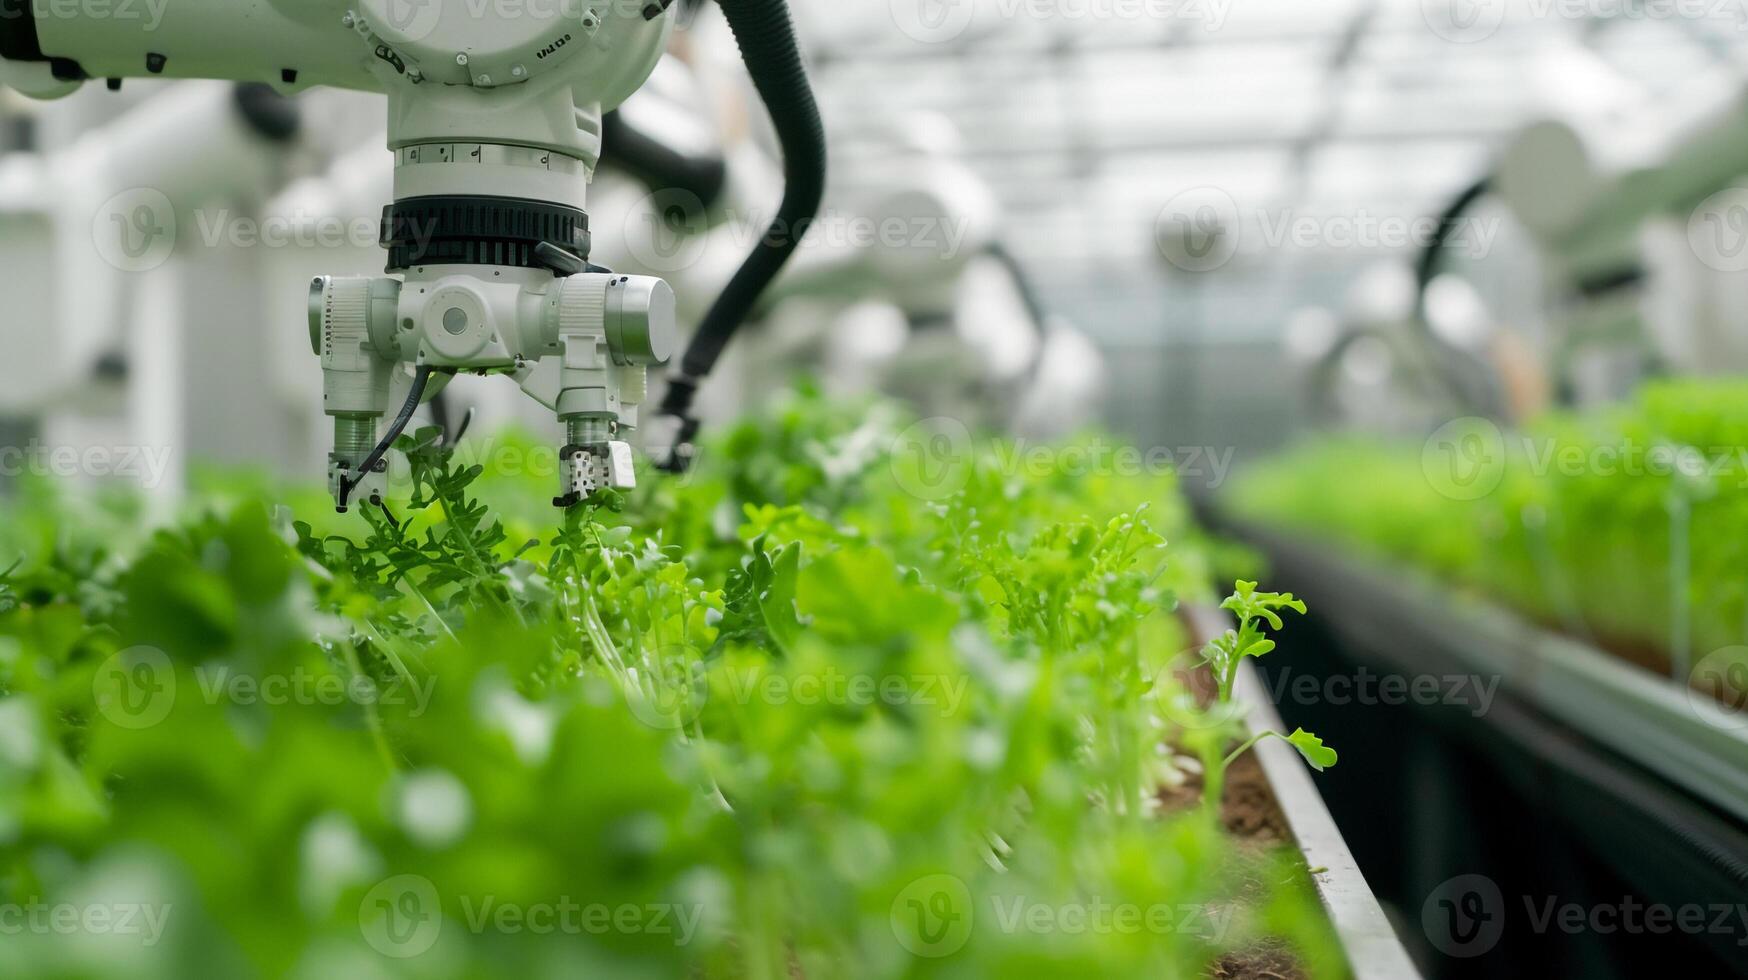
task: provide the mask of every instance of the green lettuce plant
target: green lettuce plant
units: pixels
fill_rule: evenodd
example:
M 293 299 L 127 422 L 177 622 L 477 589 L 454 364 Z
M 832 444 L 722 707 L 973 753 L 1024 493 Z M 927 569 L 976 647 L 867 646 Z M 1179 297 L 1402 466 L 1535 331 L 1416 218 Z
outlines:
M 1238 515 L 1345 545 L 1362 555 L 1421 570 L 1448 585 L 1489 597 L 1555 629 L 1642 661 L 1665 661 L 1673 677 L 1696 669 L 1695 684 L 1723 683 L 1746 662 L 1739 651 L 1748 631 L 1748 542 L 1739 532 L 1748 516 L 1748 387 L 1739 379 L 1672 379 L 1648 385 L 1624 404 L 1586 413 L 1558 412 L 1536 419 L 1519 431 L 1502 433 L 1486 448 L 1487 482 L 1454 494 L 1441 468 L 1448 463 L 1436 445 L 1403 444 L 1353 437 L 1316 440 L 1241 476 L 1230 501 Z
M 408 471 L 386 506 L 339 518 L 320 493 L 251 477 L 211 477 L 183 513 L 149 531 L 131 503 L 83 504 L 53 488 L 34 488 L 6 507 L 0 602 L 0 904 L 152 912 L 160 932 L 27 930 L 0 943 L 0 975 L 38 977 L 653 977 L 1190 976 L 1264 938 L 1288 943 L 1315 976 L 1340 974 L 1340 958 L 1302 872 L 1236 848 L 1204 821 L 1151 806 L 1170 769 L 1153 681 L 1185 640 L 1174 614 L 1179 597 L 1203 598 L 1206 569 L 1170 477 L 1009 472 L 991 444 L 968 446 L 962 488 L 939 500 L 916 495 L 897 447 L 907 419 L 887 406 L 843 406 L 806 392 L 708 446 L 701 472 L 555 516 L 539 468 L 505 465 L 538 451 L 538 441 L 510 435 L 444 449 L 431 431 L 402 440 Z M 1187 929 L 1102 932 L 1022 925 L 1045 913 L 1114 905 L 1164 911 Z

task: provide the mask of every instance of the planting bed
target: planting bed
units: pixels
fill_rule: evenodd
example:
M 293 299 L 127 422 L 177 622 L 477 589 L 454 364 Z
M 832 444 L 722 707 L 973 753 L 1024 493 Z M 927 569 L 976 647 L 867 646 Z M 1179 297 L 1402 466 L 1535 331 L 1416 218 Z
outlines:
M 1672 906 L 1735 902 L 1748 892 L 1748 575 L 1748 427 L 1748 383 L 1682 380 L 1651 385 L 1630 404 L 1595 414 L 1551 416 L 1513 433 L 1480 419 L 1457 420 L 1417 445 L 1350 439 L 1318 442 L 1252 469 L 1203 518 L 1260 549 L 1274 578 L 1293 582 L 1312 604 L 1327 639 L 1305 662 L 1309 680 L 1350 685 L 1366 673 L 1405 685 L 1466 678 L 1497 692 L 1487 705 L 1441 696 L 1424 703 L 1339 710 L 1317 697 L 1282 706 L 1290 721 L 1316 725 L 1338 742 L 1389 739 L 1364 759 L 1370 775 L 1337 774 L 1331 782 L 1333 808 L 1365 846 L 1369 873 L 1391 866 L 1379 891 L 1412 919 L 1452 876 L 1483 871 L 1512 900 L 1565 893 L 1597 908 L 1625 893 Z M 1703 948 L 1714 967 L 1744 970 L 1735 932 L 1623 940 L 1519 926 L 1514 937 L 1464 959 L 1416 942 L 1439 976 L 1546 975 L 1549 971 L 1621 976 Z M 1399 800 L 1400 814 L 1386 822 L 1367 815 L 1380 796 Z M 1285 692 L 1293 679 L 1275 673 L 1270 689 Z
M 1444 699 L 1346 708 L 1313 702 L 1284 704 L 1289 720 L 1319 725 L 1344 742 L 1365 742 L 1388 776 L 1347 773 L 1358 785 L 1332 787 L 1345 828 L 1365 842 L 1371 873 L 1386 869 L 1382 894 L 1409 919 L 1420 916 L 1446 883 L 1481 874 L 1500 889 L 1506 936 L 1499 944 L 1457 949 L 1430 924 L 1417 944 L 1435 976 L 1584 975 L 1630 977 L 1670 959 L 1706 964 L 1706 973 L 1741 973 L 1739 933 L 1711 929 L 1658 935 L 1535 930 L 1520 903 L 1552 894 L 1599 907 L 1625 894 L 1670 908 L 1733 908 L 1748 891 L 1748 721 L 1704 695 L 1537 626 L 1489 602 L 1453 595 L 1419 573 L 1340 555 L 1324 543 L 1234 522 L 1225 528 L 1260 549 L 1276 574 L 1307 583 L 1306 595 L 1334 640 L 1321 664 L 1297 660 L 1309 676 L 1397 678 L 1405 691 L 1417 678 L 1478 678 L 1497 683 L 1492 700 Z M 1264 664 L 1263 683 L 1279 691 L 1292 687 Z
M 1748 707 L 1748 547 L 1748 382 L 1677 380 L 1650 386 L 1632 403 L 1596 414 L 1548 416 L 1521 432 L 1504 432 L 1485 419 L 1458 419 L 1418 445 L 1351 439 L 1317 442 L 1247 472 L 1221 506 L 1236 519 L 1302 534 L 1365 557 L 1414 568 L 1455 588 L 1486 596 L 1578 641 L 1712 693 L 1734 711 Z

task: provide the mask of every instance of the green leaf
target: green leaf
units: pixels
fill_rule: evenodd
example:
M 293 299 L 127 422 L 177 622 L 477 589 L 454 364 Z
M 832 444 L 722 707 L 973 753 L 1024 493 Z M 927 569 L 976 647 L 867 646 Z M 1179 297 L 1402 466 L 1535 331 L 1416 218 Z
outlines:
M 1321 771 L 1336 764 L 1338 760 L 1338 753 L 1333 749 L 1325 746 L 1319 737 L 1300 728 L 1296 728 L 1293 733 L 1286 738 L 1300 753 L 1313 769 Z

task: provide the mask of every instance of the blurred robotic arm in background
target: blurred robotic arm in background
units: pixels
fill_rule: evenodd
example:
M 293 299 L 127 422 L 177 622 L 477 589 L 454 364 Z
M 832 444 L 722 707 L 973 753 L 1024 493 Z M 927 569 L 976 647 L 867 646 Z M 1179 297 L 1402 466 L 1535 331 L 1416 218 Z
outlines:
M 281 177 L 276 154 L 288 154 L 302 133 L 296 107 L 259 88 L 182 82 L 50 155 L 19 153 L 0 158 L 0 252 L 9 271 L 8 356 L 0 360 L 0 413 L 31 414 L 89 384 L 98 359 L 123 344 L 118 328 L 125 319 L 128 275 L 163 260 L 173 246 L 174 216 L 166 201 L 191 206 L 267 194 Z
M 1491 174 L 1477 186 L 1474 200 L 1487 196 L 1503 204 L 1536 251 L 1543 276 L 1544 332 L 1539 344 L 1554 396 L 1561 402 L 1583 404 L 1617 399 L 1643 378 L 1669 371 L 1702 374 L 1748 368 L 1748 341 L 1731 311 L 1740 304 L 1732 277 L 1748 243 L 1748 191 L 1739 189 L 1748 165 L 1748 84 L 1735 66 L 1724 62 L 1694 73 L 1675 91 L 1651 93 L 1633 84 L 1594 51 L 1575 40 L 1542 54 L 1531 75 L 1543 105 L 1502 147 Z
M 988 185 L 961 158 L 958 133 L 946 119 L 928 112 L 842 120 L 833 130 L 836 165 L 826 207 L 792 262 L 757 305 L 760 328 L 731 355 L 724 382 L 707 398 L 709 415 L 731 415 L 799 369 L 839 392 L 877 390 L 907 398 L 926 414 L 949 414 L 984 426 L 1050 435 L 1089 422 L 1096 407 L 1102 366 L 1098 352 L 1077 330 L 1048 314 L 1028 278 L 1000 241 L 1001 209 Z M 624 232 L 603 238 L 599 260 L 615 268 L 666 277 L 677 285 L 681 324 L 697 324 L 705 310 L 687 298 L 714 295 L 734 272 L 736 259 L 763 230 L 781 190 L 780 171 L 764 137 L 744 124 L 745 86 L 723 56 L 732 46 L 719 25 L 704 19 L 687 32 L 684 49 L 664 60 L 648 84 L 615 115 L 630 137 L 619 154 L 612 125 L 596 202 L 601 224 Z
M 1440 237 L 1418 257 L 1411 294 L 1380 284 L 1403 281 L 1401 271 L 1363 276 L 1339 318 L 1307 309 L 1287 341 L 1310 363 L 1313 409 L 1324 421 L 1414 429 L 1414 418 L 1448 418 L 1453 412 L 1517 420 L 1554 401 L 1582 405 L 1618 400 L 1646 377 L 1671 371 L 1700 374 L 1748 369 L 1748 338 L 1731 312 L 1741 305 L 1735 273 L 1748 269 L 1748 191 L 1741 182 L 1748 169 L 1748 83 L 1732 63 L 1695 73 L 1674 92 L 1646 92 L 1576 37 L 1540 53 L 1529 76 L 1540 106 L 1504 141 L 1488 170 L 1454 195 L 1439 220 Z M 1446 237 L 1491 217 L 1509 216 L 1512 233 L 1486 257 L 1458 263 Z M 1353 406 L 1367 400 L 1394 420 L 1361 419 Z M 1445 405 L 1409 405 L 1428 391 L 1444 392 Z

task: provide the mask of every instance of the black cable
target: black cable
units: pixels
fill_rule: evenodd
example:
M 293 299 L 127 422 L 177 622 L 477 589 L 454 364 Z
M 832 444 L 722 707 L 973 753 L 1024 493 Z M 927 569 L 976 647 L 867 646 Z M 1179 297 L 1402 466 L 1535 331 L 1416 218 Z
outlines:
M 1504 398 L 1492 370 L 1485 363 L 1445 342 L 1434 333 L 1428 316 L 1427 299 L 1430 286 L 1440 273 L 1444 254 L 1451 242 L 1462 229 L 1464 218 L 1477 202 L 1493 191 L 1493 178 L 1488 175 L 1478 179 L 1459 193 L 1438 217 L 1433 236 L 1418 257 L 1415 268 L 1414 312 L 1410 322 L 1429 357 L 1434 373 L 1460 408 L 1501 419 L 1507 413 Z
M 718 0 L 749 73 L 770 116 L 784 156 L 786 189 L 773 223 L 704 318 L 670 384 L 661 411 L 681 422 L 675 446 L 661 468 L 676 472 L 686 468 L 699 423 L 690 416 L 694 395 L 763 293 L 793 255 L 820 208 L 824 197 L 827 157 L 824 127 L 808 78 L 786 0 Z
M 986 247 L 986 253 L 1000 264 L 1011 280 L 1030 320 L 1041 338 L 1047 334 L 1049 318 L 1047 309 L 1032 277 L 1004 243 L 994 242 Z
M 475 408 L 471 406 L 464 412 L 462 421 L 453 434 L 447 437 L 447 446 L 457 446 L 465 436 L 475 416 Z
M 430 416 L 432 424 L 443 432 L 445 442 L 449 441 L 448 437 L 451 427 L 451 415 L 449 403 L 449 392 L 447 386 L 434 395 L 427 404 L 427 411 Z
M 622 110 L 615 110 L 603 116 L 601 166 L 622 170 L 656 194 L 667 192 L 668 203 L 683 205 L 688 221 L 703 220 L 707 211 L 721 198 L 728 184 L 728 163 L 719 145 L 702 154 L 688 154 L 674 148 L 627 120 Z
M 1004 242 L 996 241 L 987 246 L 985 252 L 1003 268 L 1015 288 L 1038 340 L 1037 348 L 1027 369 L 1027 376 L 1035 383 L 1043 369 L 1049 341 L 1049 312 L 1036 286 L 1036 282 Z
M 1442 255 L 1461 226 L 1462 219 L 1473 205 L 1492 190 L 1492 176 L 1485 176 L 1466 188 L 1450 203 L 1439 217 L 1434 236 L 1419 256 L 1416 265 L 1416 323 L 1426 324 L 1425 305 L 1427 290 L 1439 273 Z
M 428 366 L 418 366 L 407 398 L 394 422 L 357 471 L 359 475 L 354 481 L 341 478 L 336 509 L 343 513 L 347 510 L 350 494 L 381 460 L 409 423 L 419 405 L 433 369 Z
M 428 408 L 432 423 L 443 432 L 442 444 L 445 448 L 454 447 L 463 439 L 475 416 L 475 407 L 469 406 L 465 411 L 459 426 L 452 426 L 450 406 L 450 387 L 445 387 L 430 400 Z

